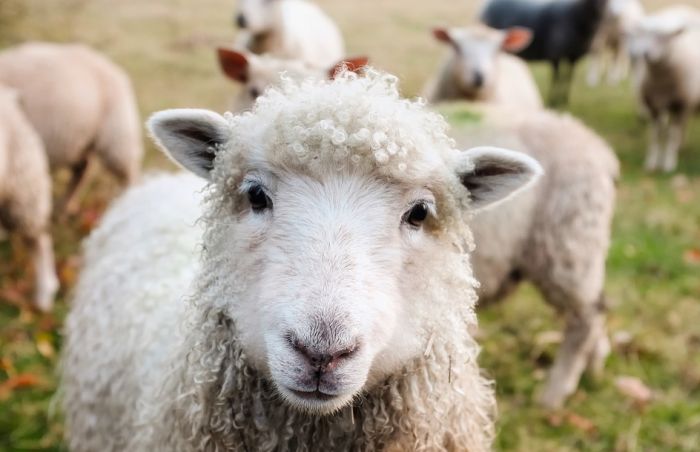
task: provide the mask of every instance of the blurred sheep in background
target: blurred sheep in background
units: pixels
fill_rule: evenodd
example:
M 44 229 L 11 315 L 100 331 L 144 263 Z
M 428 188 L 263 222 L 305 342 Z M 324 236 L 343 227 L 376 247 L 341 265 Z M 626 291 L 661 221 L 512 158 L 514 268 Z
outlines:
M 90 158 L 96 156 L 105 167 L 125 185 L 133 183 L 139 175 L 143 151 L 141 126 L 135 98 L 130 79 L 124 71 L 102 55 L 84 45 L 68 45 L 31 42 L 7 49 L 0 53 L 0 81 L 18 91 L 27 117 L 43 141 L 51 169 L 67 168 L 71 170 L 72 176 L 63 200 L 57 207 L 58 214 L 73 213 L 77 210 L 77 195 L 83 183 Z
M 352 71 L 360 71 L 368 62 L 367 57 L 357 57 L 347 58 L 326 68 L 311 67 L 307 64 L 299 60 L 281 59 L 266 55 L 257 55 L 247 52 L 224 48 L 218 48 L 218 58 L 221 69 L 226 76 L 232 80 L 243 85 L 241 90 L 231 106 L 232 111 L 237 112 L 250 109 L 256 100 L 268 87 L 279 85 L 283 76 L 295 79 L 312 78 L 319 79 L 332 77 L 339 68 L 344 67 Z
M 506 297 L 523 280 L 532 281 L 547 301 L 565 320 L 563 340 L 545 386 L 539 396 L 539 402 L 547 408 L 559 408 L 577 388 L 581 374 L 586 368 L 600 374 L 610 349 L 606 332 L 604 290 L 606 259 L 610 240 L 616 193 L 615 182 L 619 175 L 619 163 L 611 147 L 594 132 L 571 116 L 544 110 L 526 110 L 487 104 L 465 108 L 478 119 L 451 129 L 460 148 L 489 144 L 513 149 L 531 156 L 543 166 L 544 174 L 536 184 L 503 203 L 498 209 L 479 211 L 473 221 L 475 248 L 472 259 L 475 275 L 480 284 L 478 292 L 481 305 Z M 448 113 L 464 108 L 457 105 L 444 107 Z
M 676 169 L 679 150 L 684 140 L 686 126 L 691 115 L 700 110 L 700 10 L 685 6 L 676 6 L 664 9 L 643 19 L 634 29 L 630 36 L 630 51 L 633 58 L 640 61 L 641 73 L 638 89 L 638 97 L 650 120 L 650 139 L 645 164 L 647 171 L 662 170 L 669 173 Z
M 345 47 L 341 33 L 336 24 L 316 5 L 305 0 L 239 0 L 235 21 L 241 32 L 235 47 L 245 48 L 256 54 L 268 54 L 278 58 L 299 60 L 313 67 L 325 69 L 339 61 L 345 56 Z
M 587 81 L 590 86 L 597 86 L 602 75 L 607 75 L 607 81 L 611 84 L 617 84 L 628 76 L 632 62 L 630 61 L 628 40 L 630 34 L 635 26 L 644 16 L 644 9 L 639 0 L 609 0 L 602 23 L 592 43 L 590 59 L 587 77 Z M 634 64 L 632 70 L 639 65 Z M 636 79 L 639 74 L 634 74 Z
M 542 100 L 536 84 L 526 63 L 520 59 L 504 52 L 518 52 L 530 44 L 533 35 L 529 30 L 517 27 L 503 31 L 497 30 L 481 25 L 476 25 L 468 27 L 447 29 L 437 28 L 432 31 L 436 39 L 451 46 L 453 51 L 442 65 L 437 76 L 429 84 L 423 93 L 428 102 L 435 103 L 440 101 L 461 99 L 490 102 L 526 108 L 542 108 Z
M 489 0 L 481 13 L 481 22 L 498 29 L 505 29 L 518 26 L 529 28 L 533 34 L 532 43 L 517 54 L 528 61 L 549 61 L 553 70 L 548 102 L 550 106 L 559 106 L 568 104 L 570 87 L 576 63 L 588 52 L 594 37 L 604 16 L 607 0 Z
M 34 284 L 34 306 L 42 311 L 48 311 L 52 308 L 55 294 L 59 286 L 55 268 L 52 239 L 49 231 L 51 212 L 51 180 L 46 155 L 40 138 L 34 130 L 22 111 L 18 93 L 0 84 L 0 165 L 0 226 L 22 237 L 30 249 L 33 258 Z

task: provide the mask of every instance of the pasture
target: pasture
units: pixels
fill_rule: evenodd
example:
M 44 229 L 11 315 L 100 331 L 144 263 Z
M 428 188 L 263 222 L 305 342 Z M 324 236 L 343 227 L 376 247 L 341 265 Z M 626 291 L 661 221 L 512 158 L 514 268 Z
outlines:
M 504 302 L 481 311 L 479 339 L 484 348 L 480 363 L 497 382 L 499 412 L 497 450 L 547 451 L 586 450 L 644 451 L 697 450 L 700 444 L 700 116 L 693 120 L 674 175 L 648 175 L 642 169 L 647 137 L 630 85 L 587 87 L 583 64 L 577 70 L 569 110 L 608 140 L 617 152 L 622 165 L 612 243 L 608 260 L 607 291 L 610 307 L 608 327 L 615 347 L 600 381 L 586 377 L 563 411 L 548 414 L 535 405 L 531 396 L 542 381 L 557 345 L 558 320 L 531 286 L 524 286 Z M 75 41 L 86 42 L 110 56 L 131 74 L 143 119 L 156 110 L 177 107 L 201 107 L 224 111 L 238 88 L 220 75 L 213 48 L 233 42 L 233 1 L 227 0 L 0 0 L 0 43 L 3 47 L 26 40 Z M 56 383 L 55 371 L 61 346 L 61 325 L 80 264 L 80 241 L 94 225 L 116 191 L 114 183 L 97 168 L 92 168 L 91 182 L 83 196 L 81 213 L 53 226 L 59 273 L 63 286 L 54 313 L 42 315 L 28 309 L 32 283 L 26 272 L 28 261 L 21 248 L 3 238 L 0 244 L 0 451 L 63 450 L 61 417 L 53 400 Z M 463 24 L 473 21 L 477 1 L 317 0 L 338 23 L 345 36 L 349 55 L 368 55 L 373 65 L 399 75 L 405 95 L 417 95 L 446 50 L 429 35 L 430 26 Z M 145 167 L 172 170 L 173 166 L 148 141 Z M 653 392 L 650 400 L 642 400 L 639 388 L 619 387 L 619 377 L 634 377 Z M 532 66 L 541 89 L 548 89 L 549 68 L 544 65 Z M 643 1 L 650 11 L 669 3 L 665 0 Z M 685 1 L 700 8 L 700 0 Z

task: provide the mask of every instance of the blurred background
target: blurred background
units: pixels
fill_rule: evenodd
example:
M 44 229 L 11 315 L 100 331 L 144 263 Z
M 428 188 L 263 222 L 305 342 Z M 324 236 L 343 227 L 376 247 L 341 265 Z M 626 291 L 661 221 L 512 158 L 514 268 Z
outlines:
M 500 415 L 496 448 L 500 450 L 544 451 L 551 450 L 700 450 L 700 116 L 691 121 L 676 173 L 650 175 L 642 169 L 647 143 L 646 122 L 640 117 L 630 80 L 617 85 L 587 86 L 584 61 L 577 69 L 567 109 L 606 139 L 614 147 L 622 166 L 606 284 L 610 306 L 608 325 L 614 347 L 602 380 L 585 378 L 564 410 L 549 414 L 536 406 L 531 394 L 544 377 L 560 339 L 560 326 L 552 311 L 530 286 L 524 286 L 505 302 L 481 311 L 479 340 L 483 346 L 482 365 L 496 381 Z M 222 75 L 216 57 L 215 47 L 235 42 L 235 0 L 0 0 L 0 48 L 32 40 L 85 43 L 106 54 L 129 73 L 135 88 L 142 120 L 156 110 L 177 107 L 202 107 L 224 112 L 240 88 Z M 52 401 L 56 385 L 56 367 L 61 345 L 61 325 L 80 264 L 80 241 L 89 232 L 119 188 L 110 178 L 94 176 L 82 193 L 79 213 L 53 225 L 58 273 L 62 285 L 54 312 L 42 315 L 31 309 L 32 282 L 28 275 L 29 256 L 8 236 L 0 238 L 0 451 L 62 450 L 62 421 Z M 343 31 L 349 55 L 368 55 L 372 65 L 398 75 L 404 95 L 417 96 L 448 50 L 435 41 L 429 30 L 436 25 L 456 26 L 474 23 L 480 3 L 473 0 L 315 0 Z M 173 166 L 147 141 L 145 167 L 173 170 Z M 542 92 L 547 93 L 550 69 L 544 62 L 530 65 Z M 647 12 L 672 4 L 669 0 L 643 0 Z M 58 173 L 54 190 L 59 192 L 68 175 Z M 700 8 L 700 0 L 689 0 L 684 3 Z M 100 175 L 99 166 L 90 171 Z

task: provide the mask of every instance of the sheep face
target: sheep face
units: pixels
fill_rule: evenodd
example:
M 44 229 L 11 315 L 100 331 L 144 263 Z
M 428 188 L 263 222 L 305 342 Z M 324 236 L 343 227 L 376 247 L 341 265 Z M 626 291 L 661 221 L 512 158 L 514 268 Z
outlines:
M 223 73 L 232 80 L 242 85 L 242 89 L 234 107 L 236 111 L 242 111 L 251 108 L 257 98 L 270 86 L 278 85 L 283 77 L 299 80 L 306 78 L 322 79 L 326 77 L 332 78 L 339 68 L 346 67 L 353 71 L 360 71 L 367 63 L 367 57 L 358 57 L 350 58 L 340 61 L 326 71 L 317 68 L 313 68 L 298 60 L 280 59 L 268 56 L 258 56 L 251 53 L 225 48 L 219 48 L 217 53 L 220 66 Z
M 278 4 L 285 0 L 238 0 L 238 9 L 234 21 L 239 28 L 247 30 L 253 34 L 262 34 L 267 32 L 273 28 L 275 19 L 276 11 Z
M 670 46 L 674 38 L 678 36 L 685 31 L 685 25 L 679 20 L 673 20 L 667 17 L 660 18 L 652 17 L 641 21 L 633 30 L 626 35 L 626 40 L 630 57 L 634 60 L 642 60 L 649 64 L 655 64 L 663 61 L 670 53 Z
M 318 414 L 328 414 L 351 402 L 358 395 L 422 356 L 433 333 L 431 320 L 437 315 L 451 315 L 463 329 L 473 320 L 473 281 L 464 249 L 469 248 L 468 214 L 471 209 L 493 203 L 525 185 L 539 172 L 537 163 L 524 155 L 490 148 L 461 153 L 453 150 L 444 134 L 445 124 L 437 115 L 424 111 L 422 105 L 399 99 L 394 88 L 382 87 L 377 77 L 366 80 L 343 76 L 339 82 L 312 82 L 265 92 L 252 113 L 226 118 L 202 110 L 176 110 L 155 115 L 149 124 L 153 134 L 169 155 L 186 168 L 211 181 L 212 191 L 204 243 L 205 257 L 202 271 L 209 279 L 202 302 L 236 324 L 237 339 L 253 366 L 269 377 L 283 399 L 296 408 Z
M 497 30 L 479 25 L 467 28 L 445 29 L 438 28 L 433 30 L 434 37 L 442 42 L 449 44 L 455 52 L 453 70 L 453 76 L 460 88 L 465 94 L 476 96 L 481 91 L 494 85 L 497 74 L 497 55 L 502 51 L 516 52 L 526 47 L 532 39 L 532 34 L 529 30 L 522 28 L 514 28 L 504 31 Z

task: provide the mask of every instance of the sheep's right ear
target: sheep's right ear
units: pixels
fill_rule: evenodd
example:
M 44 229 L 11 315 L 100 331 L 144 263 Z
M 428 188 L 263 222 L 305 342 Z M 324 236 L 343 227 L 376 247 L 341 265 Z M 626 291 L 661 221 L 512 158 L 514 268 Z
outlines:
M 217 51 L 219 63 L 222 70 L 229 78 L 241 83 L 246 83 L 249 78 L 249 58 L 244 53 L 226 48 L 218 48 Z
M 541 165 L 531 157 L 523 153 L 492 147 L 476 147 L 461 153 L 458 161 L 456 170 L 462 183 L 466 187 L 470 194 L 473 209 L 477 211 L 489 206 L 495 205 L 532 184 L 540 177 L 543 172 Z
M 528 47 L 531 43 L 534 35 L 530 29 L 523 27 L 513 27 L 506 30 L 502 44 L 502 49 L 511 53 L 516 53 Z
M 210 180 L 210 173 L 213 168 L 216 152 L 230 140 L 230 129 L 228 123 L 221 115 L 207 110 L 197 109 L 174 109 L 159 112 L 152 115 L 147 124 L 149 131 L 155 142 L 173 161 L 184 168 L 205 179 Z

